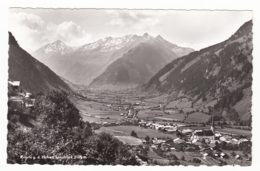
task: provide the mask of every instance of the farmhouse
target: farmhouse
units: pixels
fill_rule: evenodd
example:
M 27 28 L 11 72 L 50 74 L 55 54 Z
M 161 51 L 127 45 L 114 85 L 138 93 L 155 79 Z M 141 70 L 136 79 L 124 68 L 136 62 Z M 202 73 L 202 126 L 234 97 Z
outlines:
M 166 129 L 166 131 L 170 133 L 175 132 L 178 130 L 178 127 L 174 127 Z
M 14 90 L 18 90 L 20 85 L 20 81 L 8 81 L 8 83 L 13 89 Z
M 29 98 L 32 94 L 33 93 L 26 92 L 25 95 L 25 97 Z
M 230 142 L 232 144 L 239 144 L 239 141 L 237 139 L 233 138 Z
M 191 129 L 183 129 L 182 132 L 184 134 L 189 134 L 193 132 L 193 130 Z
M 172 141 L 177 144 L 185 143 L 185 140 L 178 138 L 177 138 Z
M 215 133 L 215 140 L 219 140 L 219 139 L 222 135 L 219 133 Z
M 222 152 L 220 155 L 221 158 L 228 158 L 227 154 L 226 154 Z
M 239 140 L 238 144 L 244 143 L 248 143 L 250 141 L 244 138 L 243 138 Z
M 129 108 L 128 114 L 129 116 L 133 116 L 134 114 L 134 109 L 132 107 L 130 110 Z
M 138 102 L 134 103 L 135 106 L 139 106 L 140 104 L 140 102 Z
M 230 142 L 232 138 L 230 135 L 224 135 L 218 139 L 222 140 L 220 141 Z
M 25 107 L 30 107 L 34 106 L 35 102 L 35 99 L 28 99 L 30 100 L 27 99 L 24 104 L 25 104 Z

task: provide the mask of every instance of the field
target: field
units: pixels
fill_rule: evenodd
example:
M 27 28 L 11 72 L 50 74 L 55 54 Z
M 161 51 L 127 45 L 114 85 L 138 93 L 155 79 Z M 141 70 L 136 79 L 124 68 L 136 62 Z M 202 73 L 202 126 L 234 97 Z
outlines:
M 165 153 L 168 154 L 172 154 L 176 155 L 176 156 L 179 160 L 183 157 L 181 156 L 184 156 L 185 160 L 189 161 L 190 159 L 192 162 L 193 157 L 188 154 L 187 152 L 182 152 L 173 151 Z
M 172 119 L 179 120 L 183 120 L 184 119 L 184 115 L 182 114 L 171 114 L 169 115 L 165 115 L 161 117 L 155 117 L 161 119 L 174 120 Z
M 167 120 L 171 121 L 172 120 L 182 120 L 184 119 L 184 115 L 183 114 L 179 114 L 179 112 L 173 111 L 170 112 L 170 114 L 166 114 L 162 111 L 158 110 L 142 110 L 144 111 L 139 111 L 137 116 L 138 116 L 139 119 L 143 119 L 146 120 L 144 119 L 153 120 Z
M 252 132 L 249 130 L 236 129 L 230 128 L 225 128 L 223 129 L 218 129 L 215 131 L 222 133 L 236 134 L 240 135 L 244 135 L 249 137 L 252 136 Z
M 124 143 L 131 145 L 138 145 L 142 144 L 142 141 L 140 139 L 130 136 L 115 136 L 115 138 L 116 138 L 123 142 Z
M 157 138 L 155 137 L 161 138 L 165 138 L 169 137 L 174 139 L 176 136 L 172 134 L 168 134 L 155 130 L 148 128 L 146 129 L 141 127 L 135 126 L 113 126 L 109 127 L 103 127 L 98 130 L 96 130 L 97 133 L 104 132 L 111 133 L 112 135 L 119 136 L 129 136 L 131 134 L 131 130 L 132 131 L 136 132 L 138 137 L 142 139 L 143 139 L 148 135 L 151 139 L 152 137 Z
M 123 120 L 125 116 L 120 116 L 121 113 L 125 113 L 128 112 L 124 110 L 120 111 L 114 111 L 110 109 L 111 102 L 117 97 L 110 97 L 106 99 L 113 100 L 109 103 L 106 103 L 90 101 L 86 101 L 75 98 L 71 99 L 79 110 L 82 116 L 84 121 L 103 123 L 101 122 L 114 123 Z M 136 108 L 141 109 L 138 113 L 137 117 L 144 120 L 155 121 L 159 123 L 175 123 L 171 120 L 184 120 L 185 114 L 179 114 L 179 110 L 165 110 L 170 113 L 166 115 L 163 111 L 159 110 L 155 110 L 147 109 L 149 107 L 153 107 L 158 106 L 158 100 L 162 101 L 167 99 L 167 96 L 158 96 L 160 97 L 148 99 L 149 102 L 145 102 L 147 106 L 143 106 L 145 110 L 142 110 L 142 106 L 135 106 Z M 130 135 L 132 129 L 141 135 L 138 135 L 144 138 L 147 134 L 152 137 L 156 137 L 159 135 L 162 137 L 171 137 L 175 135 L 169 134 L 165 134 L 156 130 L 147 129 L 143 129 L 139 127 L 124 126 L 122 127 L 118 126 L 119 127 L 109 127 L 101 128 L 108 132 L 116 132 L 115 135 Z M 186 123 L 206 123 L 211 116 L 200 112 L 196 112 L 189 115 L 185 120 Z M 222 129 L 217 129 L 217 132 L 231 134 L 239 134 L 245 135 L 249 137 L 252 135 L 251 131 L 247 130 L 227 128 Z M 183 98 L 176 101 L 170 102 L 169 105 L 181 107 L 179 106 L 186 106 L 186 104 L 190 103 L 189 99 Z M 187 107 L 182 109 L 184 113 L 197 109 L 193 108 Z M 128 98 L 128 100 L 137 101 L 136 98 L 131 98 L 133 99 Z M 195 127 L 191 129 L 199 129 L 199 127 Z M 96 99 L 98 97 L 92 96 Z
M 183 165 L 193 165 L 197 166 L 202 165 L 198 163 L 188 162 L 193 160 L 193 158 L 189 153 L 185 152 L 182 152 L 172 151 L 170 152 L 165 153 L 168 154 L 172 154 L 177 155 L 175 156 L 179 159 L 178 161 Z M 168 159 L 162 158 L 155 153 L 151 151 L 148 151 L 148 157 L 152 159 L 154 161 L 155 159 L 158 163 L 163 164 L 168 164 L 170 161 Z M 180 160 L 183 155 L 185 157 L 185 161 Z
M 173 108 L 175 105 L 178 109 L 190 107 L 192 102 L 191 100 L 190 102 L 190 100 L 186 98 L 181 98 L 183 99 L 179 99 L 175 101 L 170 102 L 166 107 L 167 108 Z
M 146 105 L 144 106 L 135 106 L 136 109 L 141 110 L 150 110 L 148 109 L 152 107 L 153 106 L 148 106 Z
M 85 121 L 86 123 L 86 121 L 91 123 L 94 122 L 106 122 L 106 120 L 105 119 L 101 119 L 97 118 L 84 115 L 82 115 L 83 119 L 83 121 Z
M 168 95 L 163 95 L 161 96 L 160 96 L 152 98 L 145 99 L 145 102 L 153 103 L 154 104 L 158 104 L 158 102 L 166 103 L 165 102 L 167 101 Z
M 208 107 L 209 106 L 214 107 L 215 104 L 217 104 L 217 100 L 213 100 L 209 102 L 204 106 Z
M 153 118 L 158 116 L 162 116 L 165 115 L 163 111 L 157 110 L 152 110 L 154 111 L 150 110 L 142 110 L 144 111 L 139 111 L 137 116 L 139 117 L 137 118 L 143 119 L 147 119 L 149 116 L 149 118 Z
M 77 99 L 77 100 L 74 101 L 74 104 L 75 102 L 77 108 L 81 111 L 84 111 L 86 113 L 97 113 L 102 111 L 99 109 L 105 110 L 109 110 L 109 108 L 105 103 L 103 107 L 103 104 L 95 102 L 90 101 L 86 101 Z
M 196 113 L 193 113 L 189 115 L 188 116 L 185 121 L 186 122 L 196 122 L 200 123 L 204 122 L 204 123 L 208 121 L 211 116 L 209 115 L 204 114 L 199 112 L 194 112 Z
M 196 109 L 192 108 L 187 107 L 189 108 L 183 108 L 182 110 L 186 115 L 187 113 L 188 112 L 192 111 L 196 111 Z
M 177 110 L 165 110 L 166 113 L 173 114 L 179 114 L 181 113 Z
M 159 164 L 168 164 L 169 162 L 169 160 L 164 158 L 162 158 L 156 154 L 156 153 L 152 151 L 148 151 L 147 156 L 154 161 L 156 160 Z
M 116 122 L 124 118 L 124 117 L 119 115 L 122 113 L 124 113 L 127 111 L 114 111 L 110 109 L 110 107 L 106 103 L 104 104 L 91 101 L 87 101 L 76 99 L 77 100 L 73 100 L 76 106 L 79 110 L 82 116 L 84 121 L 93 122 L 97 122 L 102 123 L 100 122 L 105 122 L 109 123 Z

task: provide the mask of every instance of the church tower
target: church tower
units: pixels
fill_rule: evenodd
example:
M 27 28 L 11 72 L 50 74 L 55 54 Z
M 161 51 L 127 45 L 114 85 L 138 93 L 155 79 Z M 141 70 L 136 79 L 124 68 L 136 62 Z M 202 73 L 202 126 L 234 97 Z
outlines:
M 215 131 L 214 120 L 214 116 L 212 116 L 212 120 L 211 131 L 212 131 L 214 135 L 214 140 L 215 138 Z

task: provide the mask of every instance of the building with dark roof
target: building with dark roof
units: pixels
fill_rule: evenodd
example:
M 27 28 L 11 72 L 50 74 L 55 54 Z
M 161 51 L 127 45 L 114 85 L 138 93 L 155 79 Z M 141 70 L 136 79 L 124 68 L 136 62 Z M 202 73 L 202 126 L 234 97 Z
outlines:
M 8 81 L 8 87 L 12 88 L 10 89 L 13 90 L 19 90 L 20 82 L 21 81 Z
M 212 124 L 210 129 L 199 130 L 195 130 L 192 135 L 191 137 L 191 141 L 193 142 L 200 141 L 203 139 L 207 142 L 209 142 L 213 140 L 215 140 L 215 129 L 214 122 L 214 118 L 212 115 Z
M 191 137 L 192 142 L 193 141 L 201 141 L 203 138 L 206 142 L 210 142 L 210 141 L 215 139 L 215 136 L 212 130 L 195 130 Z

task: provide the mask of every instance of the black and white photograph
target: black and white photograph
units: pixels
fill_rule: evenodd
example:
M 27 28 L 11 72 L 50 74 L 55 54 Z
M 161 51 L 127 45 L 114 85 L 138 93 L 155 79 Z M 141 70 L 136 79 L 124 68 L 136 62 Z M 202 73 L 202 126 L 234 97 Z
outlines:
M 37 165 L 108 165 L 139 166 L 240 166 L 247 167 L 252 166 L 252 135 L 252 100 L 253 66 L 254 34 L 253 30 L 254 22 L 252 10 L 185 10 L 139 9 L 47 8 L 25 8 L 13 7 L 8 9 L 8 70 L 8 91 L 7 114 L 7 129 L 6 164 Z

